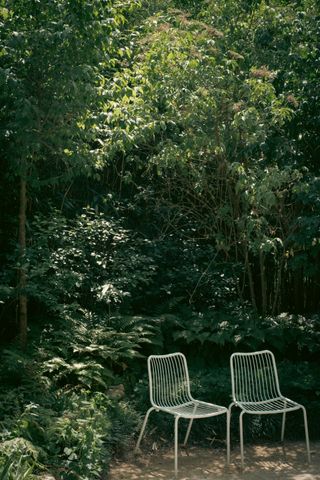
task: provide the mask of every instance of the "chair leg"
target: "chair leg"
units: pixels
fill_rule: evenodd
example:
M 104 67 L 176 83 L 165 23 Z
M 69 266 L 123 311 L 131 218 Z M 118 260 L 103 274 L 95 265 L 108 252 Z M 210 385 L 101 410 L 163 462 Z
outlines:
M 175 456 L 174 461 L 174 466 L 175 478 L 177 478 L 178 472 L 178 422 L 180 417 L 177 415 L 176 417 L 175 415 L 174 430 L 174 452 Z
M 231 438 L 231 432 L 230 434 L 231 426 L 231 419 L 232 407 L 236 405 L 235 404 L 233 401 L 229 406 L 228 408 L 227 419 L 227 460 L 228 466 L 230 463 L 230 456 Z
M 189 422 L 187 430 L 183 444 L 183 446 L 186 446 L 190 433 L 193 422 L 193 421 L 192 417 Z
M 242 411 L 239 417 L 240 436 L 240 443 L 241 461 L 241 468 L 245 467 L 244 466 L 244 456 L 243 439 L 243 419 L 244 411 Z
M 306 409 L 302 406 L 304 421 L 305 435 L 307 452 L 308 462 L 310 465 L 311 461 L 310 450 L 309 437 L 308 426 Z
M 189 422 L 186 434 L 184 441 L 183 446 L 186 446 L 186 444 L 188 440 L 191 429 L 193 422 L 193 418 L 191 418 Z M 194 415 L 197 409 L 198 405 L 196 402 L 193 410 L 192 415 Z
M 226 438 L 227 456 L 227 465 L 230 465 L 230 427 L 231 411 L 231 407 L 230 410 L 227 410 L 226 415 Z
M 145 416 L 141 430 L 134 450 L 135 454 L 138 450 L 140 445 L 144 432 L 149 416 L 152 411 L 156 409 L 153 407 L 151 407 L 147 412 Z
M 281 437 L 281 442 L 285 441 L 284 440 L 285 427 L 286 417 L 286 412 L 284 411 L 283 413 L 282 420 Z M 286 401 L 285 403 L 285 408 L 286 406 Z

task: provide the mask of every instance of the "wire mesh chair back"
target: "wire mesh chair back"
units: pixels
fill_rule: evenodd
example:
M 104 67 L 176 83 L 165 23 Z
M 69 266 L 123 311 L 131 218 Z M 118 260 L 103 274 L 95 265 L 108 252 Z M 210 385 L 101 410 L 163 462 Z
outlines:
M 156 407 L 173 407 L 175 406 L 189 403 L 192 399 L 190 392 L 190 386 L 189 377 L 186 359 L 184 355 L 180 353 L 172 353 L 174 354 L 162 355 L 153 355 L 148 358 L 149 388 L 151 404 Z
M 279 398 L 281 396 L 277 371 L 275 360 L 273 353 L 267 350 L 249 353 L 234 353 L 231 357 L 230 361 L 232 384 L 233 401 L 237 402 L 261 402 L 275 398 Z

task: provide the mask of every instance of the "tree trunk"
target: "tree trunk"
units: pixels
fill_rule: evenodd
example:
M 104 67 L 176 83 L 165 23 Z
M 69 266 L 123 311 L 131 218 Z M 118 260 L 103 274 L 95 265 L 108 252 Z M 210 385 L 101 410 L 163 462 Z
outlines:
M 265 257 L 264 253 L 260 248 L 259 256 L 260 270 L 260 274 L 261 294 L 262 309 L 262 313 L 264 316 L 267 312 L 267 286 L 265 270 Z
M 299 313 L 303 312 L 304 306 L 304 295 L 303 274 L 303 268 L 298 268 L 300 269 L 296 269 L 293 273 L 294 291 L 294 297 L 295 313 Z
M 251 300 L 252 305 L 255 310 L 257 310 L 257 307 L 255 295 L 254 282 L 250 263 L 249 259 L 249 255 L 248 250 L 246 242 L 244 245 L 245 253 L 245 265 L 248 277 L 249 285 Z
M 282 272 L 285 258 L 283 252 L 283 254 L 277 266 L 276 261 L 275 263 L 275 269 L 274 276 L 275 280 L 274 289 L 274 295 L 271 313 L 273 315 L 280 312 L 281 306 L 281 295 L 280 295 L 282 284 Z
M 19 340 L 22 348 L 26 348 L 27 338 L 27 297 L 25 292 L 27 281 L 25 262 L 26 246 L 26 219 L 27 197 L 27 189 L 25 176 L 22 176 L 20 182 L 20 198 L 19 221 L 19 259 L 18 282 L 18 294 L 19 316 Z

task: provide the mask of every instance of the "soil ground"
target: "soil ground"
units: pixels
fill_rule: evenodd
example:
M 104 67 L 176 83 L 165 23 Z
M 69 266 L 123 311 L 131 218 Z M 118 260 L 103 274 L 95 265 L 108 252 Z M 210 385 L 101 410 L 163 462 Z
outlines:
M 242 472 L 240 466 L 240 455 L 239 446 L 235 446 L 231 451 L 231 463 L 228 468 L 225 461 L 226 453 L 224 448 L 208 448 L 190 447 L 179 452 L 179 471 L 178 480 L 320 480 L 320 443 L 311 443 L 311 465 L 307 463 L 306 449 L 304 442 L 295 442 L 282 445 L 277 444 L 251 445 L 245 445 L 245 466 Z M 108 480 L 174 480 L 173 472 L 174 462 L 173 448 L 166 448 L 149 453 L 142 450 L 138 455 L 128 452 L 125 460 L 113 462 Z

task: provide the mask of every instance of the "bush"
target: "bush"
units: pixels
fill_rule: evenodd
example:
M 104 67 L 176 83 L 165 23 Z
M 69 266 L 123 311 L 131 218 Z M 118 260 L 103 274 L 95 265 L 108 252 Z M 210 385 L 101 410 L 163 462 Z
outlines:
M 66 308 L 73 311 L 82 308 L 97 312 L 114 312 L 116 307 L 129 304 L 133 293 L 137 295 L 151 280 L 154 275 L 155 266 L 152 259 L 144 254 L 144 250 L 147 240 L 142 239 L 131 231 L 124 228 L 121 221 L 110 218 L 106 219 L 104 213 L 96 213 L 93 209 L 87 208 L 73 220 L 67 220 L 59 212 L 53 211 L 50 217 L 36 217 L 33 226 L 33 244 L 28 253 L 28 260 L 30 265 L 29 276 L 28 293 L 30 300 L 41 305 L 54 315 L 62 315 Z M 45 276 L 47 282 L 42 282 Z

